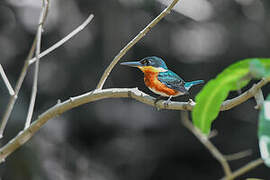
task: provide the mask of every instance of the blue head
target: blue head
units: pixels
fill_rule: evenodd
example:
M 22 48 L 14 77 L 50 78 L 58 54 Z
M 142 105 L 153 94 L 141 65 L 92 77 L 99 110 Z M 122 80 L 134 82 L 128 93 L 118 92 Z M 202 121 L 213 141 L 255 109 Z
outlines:
M 120 64 L 123 65 L 134 67 L 137 67 L 143 70 L 145 68 L 150 67 L 154 69 L 161 68 L 165 70 L 169 70 L 168 69 L 164 61 L 160 58 L 155 56 L 150 56 L 152 57 L 146 57 L 139 61 L 133 62 L 125 62 Z

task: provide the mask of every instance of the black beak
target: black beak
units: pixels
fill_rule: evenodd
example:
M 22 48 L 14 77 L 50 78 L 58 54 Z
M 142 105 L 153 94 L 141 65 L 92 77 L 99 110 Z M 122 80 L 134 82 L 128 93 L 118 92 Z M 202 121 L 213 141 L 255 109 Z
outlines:
M 139 61 L 135 61 L 137 62 L 124 62 L 119 64 L 123 65 L 133 67 L 143 66 L 142 65 Z

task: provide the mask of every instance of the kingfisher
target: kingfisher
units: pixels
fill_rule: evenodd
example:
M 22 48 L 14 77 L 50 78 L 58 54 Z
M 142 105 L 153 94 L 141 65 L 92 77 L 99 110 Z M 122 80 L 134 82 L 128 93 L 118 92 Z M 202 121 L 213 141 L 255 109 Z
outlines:
M 175 73 L 173 71 L 169 70 L 164 60 L 159 57 L 153 56 L 149 56 L 151 57 L 146 57 L 140 60 L 141 61 L 128 62 L 124 62 L 120 64 L 122 65 L 139 68 L 144 74 L 144 82 L 147 87 L 153 92 L 156 94 L 161 95 L 156 99 L 155 103 L 163 97 L 169 97 L 165 103 L 165 104 L 169 104 L 172 97 L 175 97 L 183 95 L 189 95 L 189 90 L 192 86 L 200 84 L 204 82 L 203 80 L 198 80 L 194 81 L 186 82 L 179 76 Z

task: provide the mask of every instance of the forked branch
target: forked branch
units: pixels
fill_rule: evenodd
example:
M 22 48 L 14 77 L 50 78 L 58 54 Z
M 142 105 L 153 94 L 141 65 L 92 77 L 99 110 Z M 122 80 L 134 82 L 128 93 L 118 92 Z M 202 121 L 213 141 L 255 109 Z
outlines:
M 184 111 L 182 112 L 181 113 L 181 118 L 182 124 L 196 136 L 200 141 L 210 152 L 219 162 L 221 164 L 224 171 L 226 177 L 231 176 L 232 172 L 227 160 L 226 159 L 224 155 L 217 149 L 207 137 L 196 128 L 193 125 L 188 116 L 188 112 Z
M 262 164 L 263 164 L 263 160 L 260 158 L 245 165 L 237 170 L 233 172 L 232 171 L 228 163 L 229 159 L 226 158 L 226 155 L 223 155 L 209 139 L 195 127 L 189 119 L 188 117 L 188 113 L 187 111 L 183 111 L 182 113 L 181 111 L 181 118 L 182 124 L 196 136 L 200 141 L 219 162 L 221 165 L 226 176 L 221 179 L 224 180 L 232 180 Z M 250 151 L 246 151 L 238 153 L 237 153 L 232 156 L 237 156 L 237 158 L 242 158 L 244 154 L 244 156 L 249 155 Z
M 35 62 L 37 58 L 32 58 L 36 46 L 37 40 L 37 38 L 35 38 L 30 51 L 27 58 L 26 59 L 22 70 L 18 80 L 16 84 L 14 95 L 11 96 L 9 100 L 9 102 L 3 115 L 0 127 L 0 140 L 3 136 L 3 133 L 15 103 L 22 84 L 23 82 L 29 66 Z M 62 45 L 73 37 L 81 31 L 90 23 L 94 16 L 92 13 L 84 22 L 69 34 L 65 37 L 56 43 L 52 46 L 41 53 L 40 53 L 38 57 L 41 58 L 50 53 Z

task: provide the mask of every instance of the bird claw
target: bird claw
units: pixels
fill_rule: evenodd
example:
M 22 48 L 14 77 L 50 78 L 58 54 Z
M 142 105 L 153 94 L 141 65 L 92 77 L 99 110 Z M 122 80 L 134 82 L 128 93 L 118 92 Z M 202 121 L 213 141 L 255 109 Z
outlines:
M 170 100 L 166 100 L 164 103 L 164 107 L 167 108 L 171 102 Z
M 196 105 L 196 103 L 191 99 L 189 99 L 188 103 L 191 105 Z

